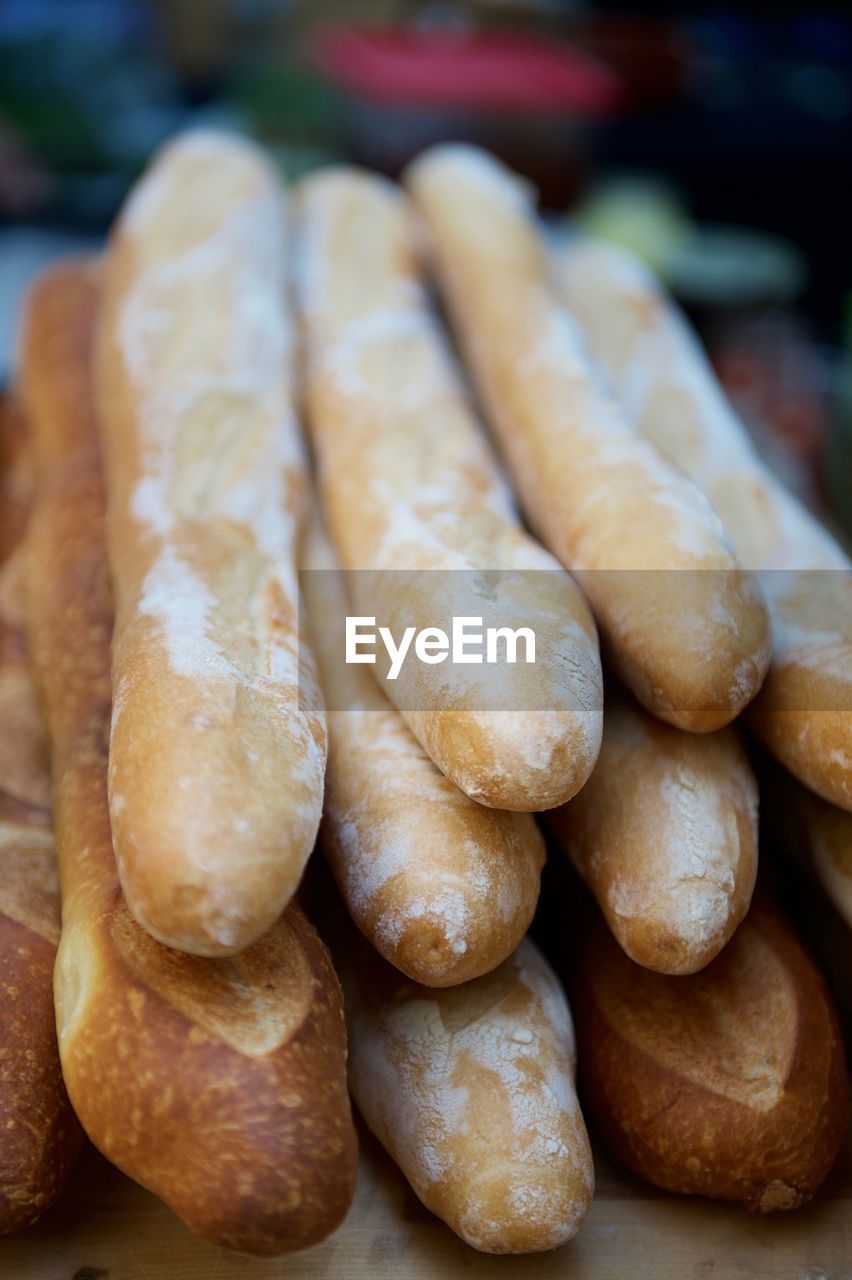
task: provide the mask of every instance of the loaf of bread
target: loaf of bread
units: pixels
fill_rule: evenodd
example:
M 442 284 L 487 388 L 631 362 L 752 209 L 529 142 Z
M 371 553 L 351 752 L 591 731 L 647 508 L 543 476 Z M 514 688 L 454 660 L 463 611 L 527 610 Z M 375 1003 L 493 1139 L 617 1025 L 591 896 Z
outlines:
M 64 1186 L 84 1137 L 72 1110 L 62 1078 L 57 1044 L 53 998 L 53 973 L 60 922 L 59 889 L 50 820 L 45 744 L 27 666 L 20 595 L 23 583 L 17 554 L 0 569 L 0 1029 L 0 1235 L 28 1226 L 50 1207 Z M 0 543 L 6 548 L 20 530 L 17 504 L 3 501 L 0 511 Z M 0 473 L 0 494 L 5 500 L 16 477 Z M 13 533 L 6 528 L 11 518 L 17 527 Z
M 342 662 L 346 594 L 330 547 L 318 523 L 309 537 L 308 571 L 301 577 L 322 688 L 328 705 L 329 747 L 321 844 L 349 913 L 365 937 L 393 965 L 415 981 L 434 988 L 455 985 L 491 971 L 514 951 L 530 924 L 538 898 L 545 845 L 532 815 L 489 809 L 470 799 L 437 769 L 365 666 Z
M 429 244 L 453 322 L 532 527 L 561 562 L 577 576 L 590 601 L 615 666 L 641 702 L 656 715 L 681 728 L 707 732 L 728 723 L 748 704 L 761 685 L 770 658 L 771 638 L 766 608 L 755 579 L 737 565 L 718 519 L 703 494 L 632 428 L 622 410 L 600 383 L 586 357 L 578 331 L 558 299 L 525 188 L 495 160 L 473 147 L 446 144 L 425 153 L 408 171 L 407 183 L 426 222 Z
M 617 941 L 636 963 L 667 974 L 692 974 L 710 962 L 727 942 L 748 911 L 757 871 L 757 786 L 738 735 L 731 727 L 706 735 L 689 734 L 655 720 L 625 696 L 613 695 L 606 702 L 602 749 L 591 779 L 574 801 L 547 814 L 548 828 L 593 892 Z
M 298 644 L 296 571 L 306 481 L 288 368 L 290 337 L 285 295 L 287 246 L 284 195 L 273 167 L 253 145 L 223 134 L 201 132 L 184 135 L 161 152 L 130 197 L 112 234 L 105 262 L 103 312 L 99 321 L 97 395 L 108 503 L 108 544 L 116 613 L 113 659 L 114 696 L 109 768 L 110 812 L 119 872 L 128 907 L 154 938 L 170 946 L 202 955 L 236 954 L 272 924 L 292 896 L 313 845 L 321 812 L 326 729 L 305 647 Z
M 756 905 L 722 952 L 700 973 L 684 977 L 660 975 L 632 963 L 598 920 L 572 973 L 572 1000 L 577 1027 L 583 1100 L 601 1133 L 620 1159 L 637 1173 L 666 1190 L 738 1201 L 754 1211 L 793 1209 L 811 1198 L 829 1171 L 843 1141 L 848 1117 L 848 1083 L 837 1017 L 821 977 L 788 925 L 768 908 Z
M 571 1016 L 559 983 L 536 947 L 526 939 L 512 956 L 488 975 L 440 992 L 411 983 L 363 946 L 345 960 L 335 951 L 344 984 L 350 1040 L 350 1083 L 354 1098 L 367 1123 L 402 1170 L 421 1201 L 473 1247 L 493 1254 L 548 1250 L 571 1238 L 581 1225 L 592 1196 L 594 1179 L 591 1153 L 574 1086 L 575 1050 Z
M 770 673 L 749 712 L 750 722 L 776 756 L 807 785 L 833 803 L 852 810 L 852 577 L 849 559 L 833 539 L 757 458 L 745 431 L 724 396 L 708 362 L 686 323 L 643 265 L 615 246 L 577 241 L 558 254 L 557 267 L 564 298 L 582 326 L 592 354 L 604 370 L 633 424 L 704 489 L 721 517 L 741 562 L 759 574 L 774 617 L 774 653 Z
M 535 664 L 501 665 L 487 685 L 484 666 L 432 665 L 411 659 L 393 681 L 379 662 L 371 668 L 425 750 L 446 776 L 480 804 L 511 810 L 541 810 L 565 801 L 582 787 L 596 759 L 601 733 L 601 675 L 596 636 L 589 609 L 571 578 L 521 527 L 417 279 L 416 226 L 400 192 L 384 180 L 349 169 L 314 175 L 303 184 L 299 196 L 298 289 L 306 358 L 308 416 L 317 459 L 319 484 L 330 532 L 346 576 L 354 614 L 378 619 L 398 639 L 406 625 L 450 631 L 449 616 L 486 616 L 534 630 Z
M 0 562 L 4 562 L 10 554 L 20 543 L 32 500 L 32 462 L 26 443 L 26 432 L 21 409 L 11 395 L 0 395 L 0 499 L 2 503 L 2 519 L 0 523 Z
M 194 957 L 159 945 L 132 917 L 121 894 L 112 846 L 107 795 L 107 749 L 111 708 L 110 655 L 112 617 L 104 526 L 104 501 L 90 391 L 76 364 L 75 330 L 95 301 L 83 267 L 75 289 L 67 291 L 69 267 L 47 275 L 32 298 L 27 343 L 38 341 L 42 305 L 57 318 L 51 360 L 26 358 L 23 368 L 54 380 L 53 393 L 27 397 L 42 410 L 32 421 L 40 463 L 37 501 L 28 537 L 28 617 L 31 649 L 50 737 L 55 828 L 62 895 L 62 932 L 55 973 L 56 1016 L 63 1073 L 75 1110 L 91 1140 L 114 1164 L 167 1202 L 191 1229 L 224 1246 L 252 1254 L 282 1253 L 314 1244 L 339 1225 L 354 1191 L 356 1147 L 345 1081 L 346 1046 L 341 993 L 324 945 L 292 903 L 268 932 L 235 958 Z

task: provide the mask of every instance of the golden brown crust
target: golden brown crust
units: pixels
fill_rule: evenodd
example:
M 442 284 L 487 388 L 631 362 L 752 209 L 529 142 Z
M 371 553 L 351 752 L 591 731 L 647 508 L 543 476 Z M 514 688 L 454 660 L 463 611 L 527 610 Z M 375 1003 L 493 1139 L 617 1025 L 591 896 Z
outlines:
M 7 559 L 0 570 L 0 1028 L 0 1235 L 31 1225 L 58 1198 L 84 1139 L 62 1080 L 55 1027 L 52 978 L 59 932 L 59 890 L 49 808 L 49 790 L 43 734 L 27 665 L 25 638 L 20 628 L 22 579 L 15 564 Z M 0 489 L 5 500 L 0 508 L 0 545 L 6 553 L 19 542 L 30 496 L 6 470 L 0 472 Z M 14 456 L 23 452 L 20 440 L 15 442 Z M 5 453 L 4 465 L 18 465 Z
M 389 962 L 415 981 L 434 987 L 452 986 L 488 972 L 514 952 L 530 924 L 538 898 L 545 845 L 532 815 L 489 809 L 470 799 L 438 770 L 372 676 L 362 666 L 343 663 L 343 620 L 347 607 L 345 590 L 330 548 L 318 527 L 309 537 L 309 568 L 302 581 L 321 681 L 328 705 L 329 749 L 321 843 L 348 910 L 364 935 Z
M 0 399 L 0 509 L 2 516 L 0 523 L 0 563 L 5 563 L 12 550 L 20 544 L 32 498 L 32 465 L 21 408 L 11 395 L 1 394 Z
M 7 919 L 25 927 L 56 948 L 60 935 L 60 894 L 55 852 L 49 812 L 9 803 L 4 797 L 0 799 L 0 910 Z
M 557 273 L 564 297 L 582 325 L 593 356 L 603 368 L 635 426 L 703 488 L 717 510 L 742 564 L 761 573 L 761 579 L 774 619 L 774 652 L 770 672 L 749 711 L 749 722 L 789 771 L 830 802 L 852 810 L 852 576 L 845 552 L 756 456 L 746 433 L 726 399 L 694 335 L 647 269 L 621 249 L 601 243 L 576 241 L 557 257 Z
M 274 168 L 257 148 L 235 136 L 199 131 L 178 138 L 157 155 L 117 219 L 104 262 L 104 303 L 98 326 L 96 391 L 108 503 L 107 536 L 115 600 L 114 687 L 109 774 L 110 810 L 119 871 L 129 908 L 149 932 L 165 944 L 201 955 L 233 955 L 262 934 L 292 897 L 315 840 L 322 806 L 326 727 L 307 650 L 298 644 L 296 571 L 306 480 L 289 376 L 290 338 L 285 296 L 287 243 L 285 197 Z
M 594 894 L 621 948 L 637 963 L 666 974 L 689 974 L 705 967 L 723 947 L 748 911 L 757 871 L 757 787 L 739 737 L 731 727 L 706 735 L 689 734 L 658 722 L 625 697 L 607 699 L 602 750 L 589 783 L 571 803 L 547 814 L 547 825 Z
M 398 679 L 382 685 L 431 759 L 462 791 L 481 804 L 507 810 L 536 811 L 565 801 L 582 787 L 596 759 L 601 729 L 601 676 L 595 629 L 587 604 L 572 579 L 524 530 L 515 514 L 482 430 L 475 418 L 423 290 L 416 248 L 415 221 L 401 192 L 383 180 L 355 170 L 332 170 L 309 177 L 299 192 L 298 283 L 306 353 L 306 394 L 324 509 L 341 564 L 349 573 L 353 607 L 362 615 L 379 615 L 397 637 L 405 625 L 444 626 L 455 595 L 472 600 L 495 595 L 495 617 L 522 618 L 537 634 L 536 664 L 500 668 L 507 705 L 494 709 L 478 687 L 460 679 L 469 668 L 408 663 Z M 491 569 L 508 571 L 487 589 L 481 576 Z
M 422 1202 L 474 1248 L 491 1253 L 522 1253 L 551 1249 L 571 1238 L 580 1228 L 592 1198 L 594 1175 L 591 1153 L 574 1086 L 576 1056 L 570 1012 L 556 977 L 533 944 L 528 939 L 493 972 L 467 983 L 439 991 L 410 983 L 361 944 L 342 960 L 351 1046 L 350 1085 L 364 1119 L 398 1164 Z
M 766 609 L 756 579 L 738 567 L 717 517 L 699 490 L 635 432 L 593 372 L 570 316 L 559 304 L 525 190 L 498 162 L 474 147 L 447 145 L 430 150 L 413 164 L 405 179 L 426 222 L 439 277 L 458 334 L 530 522 L 547 546 L 580 580 L 620 674 L 646 708 L 678 727 L 704 732 L 726 725 L 748 704 L 761 685 L 770 658 L 771 638 Z
M 55 1200 L 63 1188 L 82 1143 L 82 1132 L 70 1105 L 60 1069 L 56 1041 L 52 981 L 56 943 L 0 911 L 0 1021 L 2 1028 L 0 1065 L 0 1234 L 16 1231 L 33 1223 Z M 0 839 L 7 835 L 0 826 Z M 7 851 L 0 848 L 0 859 Z
M 22 570 L 25 562 L 25 547 L 20 543 L 0 569 L 0 795 L 4 802 L 15 801 L 26 809 L 49 812 L 50 796 L 45 737 L 29 669 L 24 631 L 23 605 L 24 587 Z
M 664 1189 L 739 1201 L 754 1211 L 794 1208 L 811 1198 L 829 1171 L 843 1140 L 848 1116 L 848 1086 L 839 1024 L 822 978 L 788 926 L 765 906 L 755 906 L 723 952 L 701 974 L 675 978 L 649 972 L 630 961 L 598 921 L 571 979 L 580 1054 L 582 1096 L 607 1142 L 628 1167 Z
M 91 375 L 89 367 L 94 336 L 101 274 L 100 263 L 95 257 L 80 257 L 62 259 L 31 283 L 23 316 L 17 391 L 30 425 L 38 422 L 38 430 L 28 430 L 27 441 L 36 474 L 64 452 L 70 454 L 91 446 Z M 59 380 L 54 376 L 57 364 L 63 373 Z
M 825 800 L 852 813 L 852 573 L 827 566 L 810 572 L 799 570 L 789 575 L 772 571 L 765 575 L 772 589 L 768 594 L 776 616 L 775 632 L 780 638 L 767 679 L 747 718 L 750 726 L 787 769 Z
M 324 946 L 296 907 L 290 907 L 274 928 L 237 958 L 205 959 L 161 948 L 134 922 L 122 900 L 112 847 L 106 788 L 112 618 L 104 533 L 104 500 L 91 413 L 88 439 L 63 445 L 61 419 L 32 427 L 40 437 L 41 481 L 30 537 L 29 622 L 33 653 L 51 741 L 56 832 L 63 897 L 63 927 L 55 979 L 60 1051 L 70 1095 L 87 1133 L 108 1158 L 170 1204 L 193 1229 L 228 1248 L 271 1255 L 315 1244 L 339 1224 L 354 1193 L 355 1141 L 345 1084 L 345 1038 L 340 991 Z M 66 363 L 57 357 L 51 376 L 61 385 Z

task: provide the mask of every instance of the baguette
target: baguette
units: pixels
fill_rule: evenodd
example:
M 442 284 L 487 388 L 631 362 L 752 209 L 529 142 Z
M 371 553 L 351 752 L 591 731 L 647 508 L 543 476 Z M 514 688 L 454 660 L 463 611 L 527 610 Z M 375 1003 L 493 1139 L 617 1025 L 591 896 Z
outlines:
M 759 574 L 773 614 L 775 647 L 770 673 L 749 712 L 749 723 L 783 764 L 805 784 L 836 805 L 852 810 L 852 577 L 849 559 L 837 543 L 758 459 L 743 428 L 725 399 L 707 360 L 686 323 L 643 265 L 612 245 L 577 242 L 558 255 L 558 271 L 564 298 L 582 325 L 593 356 L 599 361 L 635 426 L 705 490 L 722 519 L 741 562 Z
M 26 434 L 21 408 L 11 395 L 0 395 L 0 499 L 2 503 L 2 521 L 0 525 L 0 563 L 4 563 L 15 548 L 19 547 L 32 501 L 32 463 L 26 443 Z
M 362 666 L 341 663 L 343 622 L 347 606 L 344 588 L 329 545 L 318 526 L 309 536 L 309 571 L 301 576 L 321 682 L 328 705 L 329 750 L 321 844 L 348 911 L 365 937 L 386 959 L 414 981 L 435 987 L 455 985 L 489 972 L 513 952 L 529 927 L 538 898 L 545 845 L 532 815 L 487 809 L 467 797 L 435 767 L 371 675 Z
M 829 1171 L 843 1142 L 848 1116 L 848 1085 L 839 1025 L 824 982 L 788 925 L 764 906 L 755 906 L 725 949 L 699 974 L 675 978 L 651 972 L 631 962 L 598 921 L 574 969 L 572 988 L 580 1055 L 582 1097 L 603 1137 L 628 1168 L 666 1190 L 738 1201 L 755 1212 L 794 1209 L 812 1197 Z
M 43 736 L 27 667 L 19 597 L 22 583 L 15 556 L 0 569 L 0 1025 L 3 1029 L 0 1062 L 0 1235 L 30 1226 L 55 1201 L 64 1186 L 83 1141 L 83 1133 L 71 1107 L 61 1074 L 54 1016 L 52 975 L 59 936 L 60 901 L 49 809 L 49 792 Z M 20 510 L 4 504 L 2 510 L 2 545 L 8 546 L 21 531 Z M 2 490 L 6 496 L 8 472 L 2 473 Z
M 654 720 L 626 698 L 607 700 L 601 753 L 589 783 L 571 803 L 547 814 L 548 828 L 594 894 L 617 941 L 632 961 L 667 974 L 691 974 L 707 965 L 728 941 L 748 911 L 757 872 L 757 786 L 738 735 L 731 727 L 706 735 L 690 735 Z
M 67 290 L 69 267 L 44 276 L 32 299 L 26 342 L 38 341 L 42 306 L 58 319 L 49 368 L 43 354 L 24 363 L 53 378 L 53 391 L 38 398 L 43 412 L 32 419 L 40 463 L 38 495 L 28 540 L 29 626 L 32 652 L 50 737 L 56 838 L 62 894 L 62 931 L 55 973 L 56 1016 L 63 1073 L 75 1110 L 91 1140 L 119 1168 L 164 1200 L 192 1230 L 223 1246 L 257 1255 L 282 1253 L 316 1244 L 339 1224 L 353 1196 L 356 1147 L 345 1083 L 345 1034 L 340 990 L 324 946 L 299 910 L 291 904 L 269 931 L 236 958 L 200 958 L 162 947 L 139 926 L 122 899 L 112 845 L 107 795 L 107 747 L 111 705 L 110 650 L 112 619 L 104 528 L 104 499 L 90 391 L 76 363 L 75 337 L 94 303 L 91 275 L 86 289 Z
M 590 601 L 615 667 L 645 707 L 671 724 L 694 731 L 711 731 L 731 721 L 750 701 L 761 685 L 770 658 L 771 638 L 766 610 L 756 581 L 739 568 L 706 497 L 630 427 L 625 416 L 593 374 L 576 331 L 551 286 L 545 254 L 525 193 L 515 178 L 483 151 L 451 144 L 428 151 L 407 172 L 407 182 L 426 223 L 439 278 L 454 324 L 532 527 L 561 562 L 577 576 Z
M 342 967 L 350 1040 L 350 1086 L 363 1118 L 402 1170 L 421 1201 L 472 1247 L 488 1253 L 520 1253 L 548 1250 L 570 1239 L 578 1231 L 592 1198 L 594 1175 L 591 1154 L 574 1087 L 575 1049 L 570 1013 L 557 979 L 533 943 L 525 940 L 514 954 L 490 974 L 439 992 L 410 983 L 362 946 Z
M 599 749 L 601 726 L 601 675 L 595 630 L 588 607 L 570 577 L 521 528 L 422 294 L 417 272 L 414 223 L 401 194 L 386 181 L 345 169 L 312 176 L 301 187 L 298 290 L 307 361 L 307 406 L 325 514 L 358 615 L 379 617 L 397 637 L 406 624 L 441 628 L 456 597 L 463 597 L 456 614 L 475 616 L 492 601 L 499 618 L 522 619 L 537 635 L 536 664 L 499 668 L 504 705 L 495 705 L 478 680 L 463 680 L 472 668 L 409 663 L 405 677 L 391 681 L 375 666 L 384 688 L 431 759 L 467 795 L 484 805 L 511 810 L 542 810 L 569 799 L 586 781 Z
M 234 954 L 259 937 L 279 915 L 295 890 L 315 839 L 321 811 L 326 730 L 307 650 L 298 644 L 296 567 L 306 481 L 288 374 L 288 323 L 285 311 L 285 205 L 275 172 L 251 143 L 201 131 L 180 137 L 161 153 L 129 199 L 109 243 L 98 339 L 97 386 L 108 501 L 108 544 L 115 600 L 114 693 L 109 772 L 110 812 L 121 883 L 131 912 L 161 943 L 202 955 Z

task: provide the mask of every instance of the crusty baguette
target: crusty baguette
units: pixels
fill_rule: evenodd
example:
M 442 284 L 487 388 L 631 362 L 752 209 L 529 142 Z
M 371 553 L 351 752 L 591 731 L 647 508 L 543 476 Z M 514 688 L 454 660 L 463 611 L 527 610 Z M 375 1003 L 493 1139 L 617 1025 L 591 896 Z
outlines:
M 771 642 L 767 612 L 756 581 L 738 567 L 715 513 L 698 489 L 632 429 L 622 411 L 595 377 L 578 336 L 551 283 L 546 256 L 526 194 L 515 178 L 485 153 L 469 146 L 445 145 L 425 153 L 409 170 L 406 179 L 428 228 L 430 246 L 451 315 L 530 522 L 553 553 L 580 579 L 619 673 L 649 711 L 682 728 L 707 732 L 728 723 L 745 707 L 760 687 L 769 661 Z
M 32 500 L 32 460 L 26 442 L 26 433 L 21 408 L 13 396 L 0 394 L 0 500 L 2 504 L 2 519 L 0 523 L 0 562 L 4 562 L 15 547 L 19 546 Z
M 203 131 L 181 137 L 160 153 L 129 199 L 111 238 L 105 264 L 105 298 L 98 339 L 98 403 L 108 500 L 108 543 L 115 601 L 114 696 L 109 768 L 110 810 L 121 883 L 131 912 L 160 942 L 201 955 L 234 954 L 262 934 L 292 897 L 315 839 L 321 811 L 326 724 L 312 690 L 314 674 L 297 639 L 297 559 L 306 479 L 289 383 L 289 323 L 285 308 L 286 206 L 274 169 L 250 143 Z
M 25 547 L 20 543 L 3 565 L 0 575 L 0 736 L 0 794 L 5 795 L 14 805 L 48 814 L 50 806 L 50 791 L 44 735 L 28 663 L 25 637 L 24 594 Z
M 116 1165 L 167 1202 L 193 1230 L 222 1245 L 249 1253 L 276 1254 L 315 1244 L 339 1224 L 355 1190 L 355 1141 L 345 1083 L 345 1035 L 340 991 L 325 947 L 293 904 L 267 933 L 236 958 L 206 959 L 164 948 L 136 923 L 122 899 L 112 846 L 107 795 L 107 747 L 111 705 L 110 652 L 112 617 L 104 527 L 104 499 L 90 395 L 76 363 L 73 332 L 93 303 L 84 290 L 66 291 L 69 271 L 59 268 L 44 278 L 29 305 L 67 312 L 52 349 L 53 395 L 39 400 L 44 412 L 31 419 L 40 461 L 38 497 L 28 537 L 29 633 L 51 746 L 55 827 L 62 894 L 62 932 L 55 974 L 56 1015 L 63 1072 L 76 1111 L 91 1140 Z M 27 341 L 40 332 L 38 315 L 33 315 Z
M 742 564 L 761 572 L 761 580 L 773 613 L 775 645 L 771 670 L 749 713 L 750 723 L 780 760 L 807 785 L 833 803 L 852 810 L 852 577 L 849 560 L 836 542 L 758 459 L 744 430 L 724 396 L 708 362 L 688 326 L 645 267 L 621 249 L 593 242 L 574 242 L 557 256 L 557 269 L 565 299 L 584 329 L 591 353 L 602 366 L 635 426 L 704 489 L 721 517 Z
M 439 991 L 412 984 L 361 944 L 348 963 L 338 957 L 345 989 L 350 1043 L 350 1086 L 366 1122 L 402 1170 L 421 1201 L 473 1247 L 489 1253 L 520 1253 L 548 1250 L 571 1238 L 581 1226 L 593 1194 L 594 1174 L 590 1148 L 574 1087 L 575 1049 L 570 1011 L 554 974 L 534 945 L 526 939 L 512 956 L 491 973 L 459 986 Z
M 513 952 L 529 927 L 538 898 L 545 845 L 532 815 L 488 809 L 467 797 L 437 769 L 364 666 L 343 663 L 343 620 L 348 606 L 343 583 L 326 537 L 316 521 L 309 537 L 308 572 L 301 576 L 314 649 L 328 708 L 329 748 L 321 845 L 351 916 L 363 934 L 384 957 L 414 981 L 436 987 L 455 985 L 489 972 Z
M 787 924 L 766 907 L 756 904 L 725 949 L 702 973 L 680 978 L 657 974 L 632 963 L 599 920 L 574 967 L 571 986 L 580 1055 L 581 1088 L 584 1104 L 613 1151 L 633 1170 L 664 1189 L 737 1201 L 756 1211 L 792 1209 L 811 1198 L 827 1174 L 843 1142 L 848 1116 L 848 1085 L 838 1019 L 819 973 Z
M 626 698 L 615 695 L 606 701 L 602 750 L 590 781 L 575 800 L 547 814 L 547 825 L 594 894 L 619 944 L 636 963 L 667 974 L 690 974 L 704 967 L 723 947 L 742 920 L 750 904 L 757 868 L 757 787 L 739 737 L 732 727 L 703 735 L 690 734 L 659 722 Z
M 84 1137 L 71 1107 L 61 1074 L 53 1004 L 53 971 L 59 934 L 60 900 L 49 808 L 49 791 L 43 733 L 28 672 L 19 598 L 22 584 L 16 555 L 0 569 L 0 1028 L 0 1235 L 28 1226 L 50 1207 L 64 1186 Z M 0 510 L 4 548 L 21 532 L 20 510 L 4 502 Z M 0 474 L 0 492 L 6 497 L 8 473 Z
M 501 689 L 511 689 L 502 706 L 461 677 L 472 669 L 410 662 L 402 678 L 383 685 L 430 757 L 469 797 L 495 808 L 530 811 L 548 808 L 569 798 L 584 784 L 597 756 L 601 727 L 601 675 L 594 626 L 587 605 L 570 577 L 520 526 L 417 279 L 416 227 L 401 192 L 385 181 L 353 170 L 332 170 L 309 178 L 301 187 L 297 252 L 300 309 L 306 350 L 308 414 L 329 530 L 343 566 L 347 575 L 355 613 L 378 617 L 398 638 L 404 625 L 446 627 L 446 613 L 476 616 L 493 596 L 498 617 L 533 628 L 537 637 L 535 666 L 500 667 Z

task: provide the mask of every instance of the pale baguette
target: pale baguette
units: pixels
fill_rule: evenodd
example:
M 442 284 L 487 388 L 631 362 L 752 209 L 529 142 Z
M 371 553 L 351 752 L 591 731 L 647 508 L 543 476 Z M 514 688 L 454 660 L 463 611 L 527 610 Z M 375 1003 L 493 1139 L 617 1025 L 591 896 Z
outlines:
M 565 300 L 583 327 L 592 355 L 600 363 L 634 425 L 704 489 L 721 517 L 742 564 L 758 571 L 773 613 L 774 653 L 769 675 L 749 712 L 750 723 L 789 770 L 829 801 L 852 810 L 852 577 L 849 559 L 831 536 L 779 482 L 757 456 L 692 332 L 646 268 L 624 251 L 610 245 L 576 241 L 557 255 L 557 271 Z
M 457 590 L 462 615 L 476 616 L 475 604 L 496 595 L 497 612 L 536 631 L 536 664 L 502 669 L 514 692 L 509 706 L 498 706 L 459 678 L 471 668 L 409 664 L 404 678 L 383 685 L 430 757 L 466 794 L 485 805 L 516 810 L 546 809 L 569 798 L 583 785 L 596 759 L 601 733 L 601 676 L 594 624 L 579 590 L 557 562 L 529 537 L 513 514 L 493 458 L 468 403 L 418 282 L 415 225 L 401 193 L 386 181 L 349 169 L 314 175 L 302 185 L 299 202 L 298 289 L 307 363 L 307 405 L 325 513 L 341 564 L 348 574 L 356 614 L 377 617 L 399 637 L 404 625 L 442 627 Z
M 454 985 L 489 972 L 514 951 L 530 924 L 538 898 L 545 845 L 532 815 L 488 809 L 472 800 L 439 772 L 365 666 L 342 661 L 344 618 L 349 605 L 333 553 L 317 521 L 309 533 L 308 570 L 302 580 L 314 651 L 328 708 L 329 751 L 320 842 L 350 914 L 366 938 L 389 961 L 413 980 L 435 988 Z
M 617 669 L 642 703 L 658 716 L 682 728 L 706 732 L 728 723 L 747 705 L 762 684 L 772 642 L 766 609 L 755 578 L 740 569 L 707 498 L 631 427 L 620 407 L 595 378 L 577 331 L 552 287 L 546 255 L 524 187 L 498 162 L 476 148 L 448 144 L 428 151 L 407 172 L 407 183 L 428 227 L 429 244 L 452 319 L 532 527 L 583 585 Z
M 0 1028 L 0 1235 L 30 1226 L 54 1202 L 64 1186 L 84 1139 L 62 1080 L 54 1017 L 53 974 L 60 923 L 60 897 L 50 818 L 45 743 L 29 674 L 22 625 L 21 577 L 17 550 L 0 571 Z M 6 470 L 6 464 L 17 466 L 17 443 L 0 474 L 0 544 L 7 548 L 21 534 L 21 513 L 15 500 L 16 476 Z
M 123 901 L 113 852 L 107 798 L 107 751 L 111 704 L 110 659 L 112 617 L 104 526 L 104 502 L 91 397 L 75 341 L 96 302 L 91 274 L 78 267 L 56 269 L 42 280 L 32 300 L 27 342 L 37 342 L 42 307 L 55 318 L 51 356 L 25 362 L 53 381 L 52 391 L 29 399 L 41 409 L 31 420 L 40 464 L 38 498 L 28 538 L 29 632 L 50 740 L 56 837 L 62 895 L 62 932 L 55 972 L 56 1016 L 63 1073 L 75 1110 L 91 1140 L 119 1168 L 166 1201 L 191 1229 L 224 1246 L 252 1254 L 281 1254 L 317 1243 L 340 1223 L 353 1196 L 356 1147 L 345 1083 L 345 1035 L 341 994 L 327 951 L 300 911 L 292 904 L 265 935 L 235 958 L 203 959 L 163 947 L 138 925 Z M 69 273 L 79 273 L 74 288 L 68 289 Z
M 706 966 L 729 940 L 749 908 L 757 870 L 757 786 L 740 739 L 732 727 L 703 735 L 689 734 L 655 720 L 627 698 L 616 695 L 607 699 L 602 750 L 590 781 L 574 800 L 547 815 L 547 825 L 595 896 L 621 948 L 637 963 L 667 974 L 689 974 Z
M 422 1202 L 474 1248 L 494 1254 L 545 1251 L 570 1239 L 581 1226 L 593 1194 L 594 1174 L 590 1149 L 574 1086 L 575 1050 L 571 1015 L 558 981 L 537 948 L 526 939 L 511 958 L 486 976 L 441 992 L 412 984 L 361 945 L 348 962 L 340 956 L 350 1038 L 350 1086 L 366 1122 L 394 1158 Z
M 298 644 L 296 567 L 306 480 L 289 376 L 289 322 L 285 307 L 286 213 L 283 191 L 271 165 L 250 142 L 203 131 L 181 137 L 159 154 L 128 200 L 110 240 L 105 263 L 105 295 L 98 340 L 98 402 L 108 501 L 108 546 L 115 599 L 114 696 L 109 779 L 112 828 L 123 890 L 133 915 L 162 943 L 201 955 L 234 954 L 258 937 L 277 917 L 296 889 L 320 821 L 326 730 L 306 649 Z
M 682 978 L 656 974 L 631 962 L 599 921 L 573 969 L 571 987 L 578 1037 L 583 1098 L 602 1135 L 625 1165 L 657 1185 L 672 1191 L 738 1201 L 754 1211 L 792 1210 L 811 1198 L 828 1173 L 844 1139 L 848 1117 L 848 1085 L 839 1022 L 821 976 L 785 921 L 764 907 L 755 905 L 728 945 L 703 972 Z

